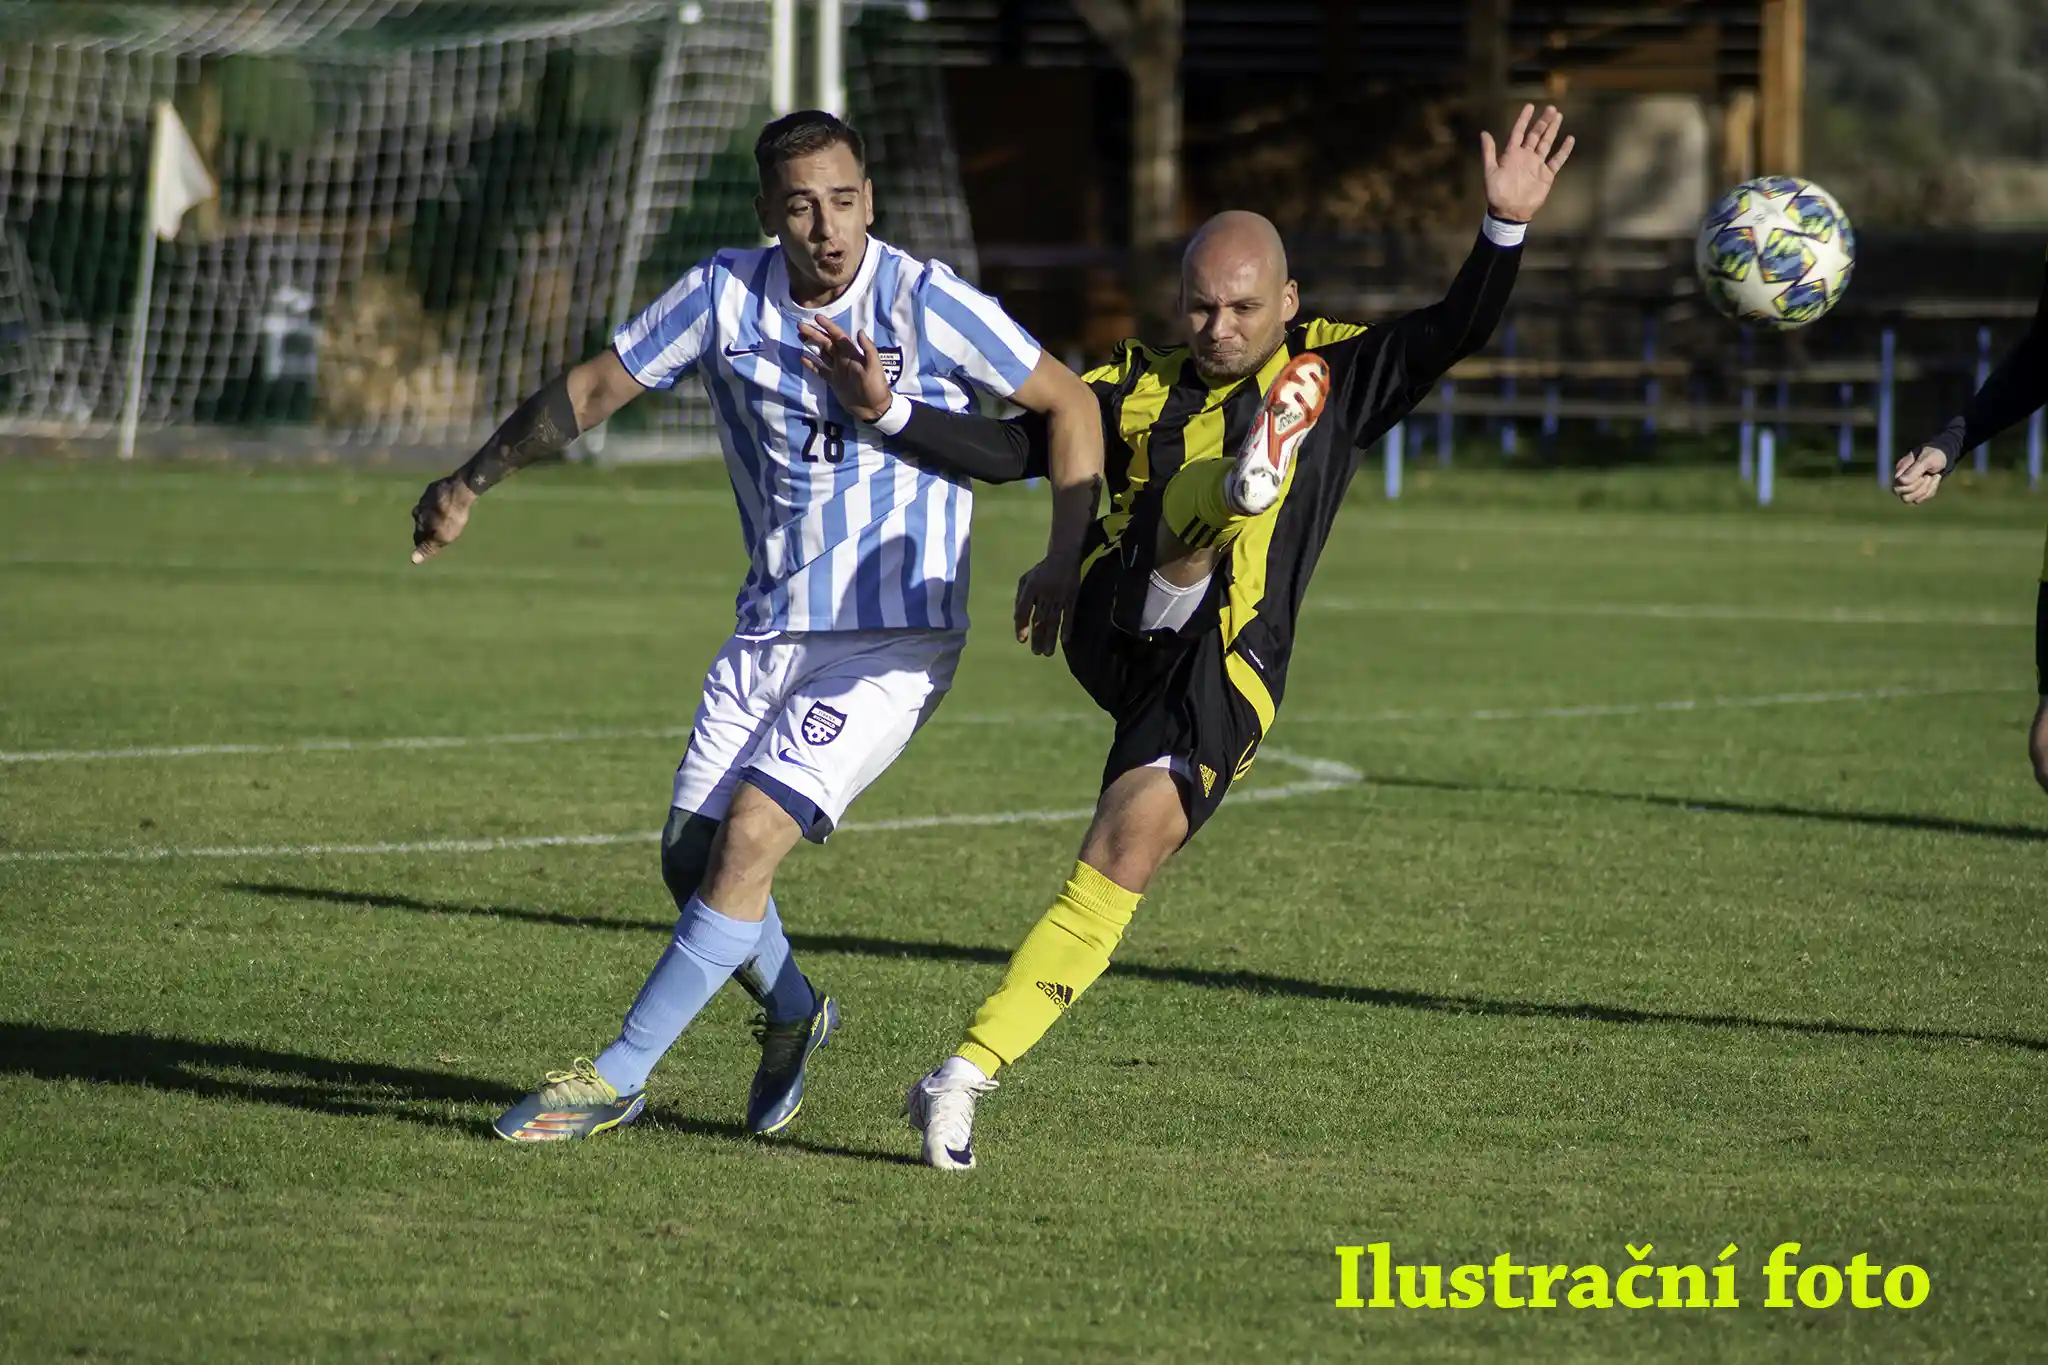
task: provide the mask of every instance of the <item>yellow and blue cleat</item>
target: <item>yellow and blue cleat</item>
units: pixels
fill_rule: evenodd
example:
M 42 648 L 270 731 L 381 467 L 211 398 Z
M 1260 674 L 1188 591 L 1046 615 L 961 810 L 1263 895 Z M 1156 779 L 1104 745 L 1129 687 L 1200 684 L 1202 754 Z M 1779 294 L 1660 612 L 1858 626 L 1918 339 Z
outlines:
M 623 1098 L 598 1072 L 591 1059 L 577 1058 L 571 1071 L 548 1072 L 545 1085 L 529 1094 L 498 1117 L 492 1126 L 499 1137 L 513 1142 L 543 1142 L 586 1138 L 631 1122 L 640 1115 L 646 1104 L 644 1091 Z
M 802 1107 L 807 1064 L 812 1054 L 827 1044 L 840 1021 L 837 1006 L 830 996 L 820 994 L 809 1017 L 781 1024 L 758 1020 L 754 1032 L 762 1048 L 762 1058 L 750 1088 L 745 1125 L 753 1136 L 766 1136 L 778 1133 L 796 1118 Z

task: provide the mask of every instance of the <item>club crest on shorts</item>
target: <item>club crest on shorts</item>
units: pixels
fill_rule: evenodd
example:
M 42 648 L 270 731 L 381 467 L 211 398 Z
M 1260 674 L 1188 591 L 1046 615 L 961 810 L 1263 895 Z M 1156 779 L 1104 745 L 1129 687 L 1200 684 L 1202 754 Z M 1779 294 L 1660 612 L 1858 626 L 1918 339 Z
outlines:
M 807 743 L 820 746 L 828 744 L 841 733 L 847 718 L 845 714 L 821 702 L 813 704 L 803 718 L 800 728 L 802 736 Z
M 903 351 L 901 347 L 876 347 L 885 376 L 892 387 L 900 380 L 903 372 Z

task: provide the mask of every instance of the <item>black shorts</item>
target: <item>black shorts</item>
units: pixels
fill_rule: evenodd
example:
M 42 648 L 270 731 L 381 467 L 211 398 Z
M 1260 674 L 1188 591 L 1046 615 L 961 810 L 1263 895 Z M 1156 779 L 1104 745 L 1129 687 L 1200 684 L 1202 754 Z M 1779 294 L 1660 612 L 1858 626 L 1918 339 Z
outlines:
M 1165 760 L 1176 780 L 1192 836 L 1220 806 L 1232 782 L 1250 768 L 1263 734 L 1260 716 L 1230 676 L 1229 654 L 1212 604 L 1206 604 L 1182 631 L 1141 634 L 1131 627 L 1150 572 L 1124 564 L 1113 549 L 1099 556 L 1085 574 L 1065 655 L 1072 675 L 1117 724 L 1101 782 L 1105 790 L 1125 773 Z

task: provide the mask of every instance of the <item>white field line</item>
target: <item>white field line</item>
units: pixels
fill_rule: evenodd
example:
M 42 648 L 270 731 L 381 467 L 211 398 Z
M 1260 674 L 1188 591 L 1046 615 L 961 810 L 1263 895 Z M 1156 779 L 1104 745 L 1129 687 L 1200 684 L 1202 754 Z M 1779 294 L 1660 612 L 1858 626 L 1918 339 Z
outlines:
M 371 500 L 414 501 L 431 477 L 423 468 L 419 481 L 356 481 L 280 478 L 215 478 L 178 474 L 124 478 L 29 478 L 2 485 L 16 492 L 32 494 L 65 493 L 93 494 L 136 493 L 151 495 L 173 492 L 327 496 L 337 501 L 356 502 Z M 730 491 L 703 489 L 607 488 L 583 486 L 537 486 L 528 484 L 497 489 L 493 501 L 584 503 L 611 505 L 733 505 Z
M 1519 709 L 1483 709 L 1461 712 L 1387 710 L 1369 713 L 1305 712 L 1291 716 L 1298 723 L 1324 724 L 1397 723 L 1424 721 L 1489 722 L 1606 717 L 1847 703 L 1908 698 L 1985 695 L 2024 690 L 2019 688 L 1970 686 L 1947 688 L 1916 688 L 1902 687 L 1847 691 L 1829 691 L 1680 699 L 1639 703 L 1598 704 Z
M 169 475 L 140 479 L 33 478 L 0 484 L 0 489 L 28 494 L 71 493 L 83 494 L 187 492 L 274 495 L 324 496 L 347 505 L 373 501 L 408 504 L 417 499 L 429 478 L 424 469 L 418 482 L 326 482 L 315 479 L 209 479 L 191 475 Z M 578 485 L 554 485 L 524 481 L 494 489 L 493 502 L 644 507 L 698 506 L 732 508 L 734 495 L 725 489 L 613 488 Z M 984 495 L 977 499 L 976 511 L 1024 509 L 1040 512 L 1036 499 Z
M 1931 543 L 1959 549 L 1994 544 L 2039 545 L 2042 532 L 2026 527 L 1897 521 L 1888 524 L 1816 521 L 1777 521 L 1740 514 L 1711 518 L 1631 513 L 1625 509 L 1587 514 L 1561 514 L 1551 509 L 1532 508 L 1524 512 L 1391 511 L 1370 507 L 1354 512 L 1368 532 L 1465 536 L 1494 540 L 1503 535 L 1592 540 L 1641 539 L 1711 543 L 1924 547 Z
M 234 859 L 475 853 L 537 848 L 598 846 L 654 841 L 656 831 L 614 834 L 562 835 L 325 845 L 321 844 L 215 847 L 0 851 L 0 864 L 100 861 L 137 862 L 187 858 Z M 1485 709 L 1456 713 L 1392 711 L 1346 716 L 1297 716 L 1296 721 L 1311 723 L 1393 723 L 1435 720 L 1486 722 L 1603 717 L 1780 706 L 1812 705 L 1997 692 L 2010 689 L 1972 688 L 1939 689 L 1891 688 L 1854 691 L 1792 693 L 1522 709 Z M 1079 821 L 1092 816 L 1092 806 L 1057 810 L 949 814 L 847 822 L 838 828 L 846 833 Z M 1363 781 L 1360 771 L 1342 762 L 1267 747 L 1263 756 L 1303 772 L 1305 779 L 1268 788 L 1249 788 L 1237 794 L 1238 803 L 1271 801 L 1338 789 Z M 360 747 L 453 747 L 467 743 L 539 742 L 570 737 L 672 734 L 680 732 L 585 731 L 549 736 L 426 737 L 424 741 L 370 741 Z M 193 752 L 280 752 L 260 746 L 208 750 L 188 745 L 182 749 L 127 752 L 167 756 Z M 1055 713 L 1042 716 L 958 717 L 1006 724 L 1069 718 Z M 55 751 L 89 757 L 91 751 Z
M 2005 612 L 1958 610 L 1889 610 L 1837 606 L 1808 608 L 1702 604 L 1586 602 L 1510 602 L 1491 600 L 1335 599 L 1311 600 L 1308 610 L 1371 614 L 1499 615 L 1663 619 L 1686 621 L 1713 620 L 1866 626 L 1933 626 L 2021 628 L 2035 625 L 2034 616 Z
M 1706 515 L 1662 514 L 1626 508 L 1577 513 L 1538 506 L 1520 510 L 1397 509 L 1359 504 L 1348 513 L 1371 533 L 1450 535 L 1492 539 L 1502 534 L 1610 541 L 1619 538 L 1718 543 L 1924 547 L 1930 543 L 1976 549 L 2003 542 L 2029 546 L 2040 544 L 2041 532 L 2033 528 L 1906 520 L 1889 523 L 1772 520 L 1742 512 Z M 25 494 L 155 494 L 169 492 L 323 496 L 348 503 L 375 499 L 412 502 L 432 474 L 423 466 L 417 478 L 234 477 L 166 471 L 97 475 L 32 476 L 0 482 L 0 489 Z M 632 488 L 553 483 L 530 477 L 495 489 L 494 501 L 642 506 L 732 506 L 732 495 L 725 489 Z M 985 489 L 977 498 L 977 509 L 1041 509 L 1037 497 Z
M 421 582 L 449 581 L 471 585 L 561 583 L 616 587 L 642 586 L 718 594 L 733 590 L 737 575 L 656 570 L 625 571 L 596 567 L 582 569 L 479 564 L 452 557 L 429 568 L 409 563 L 409 550 L 401 544 L 381 562 L 231 562 L 203 560 L 178 554 L 154 557 L 85 555 L 59 552 L 20 552 L 0 557 L 0 568 L 69 568 L 152 574 L 177 572 L 264 577 L 363 579 L 409 578 Z
M 282 754 L 442 750 L 464 748 L 687 738 L 690 726 L 673 726 L 454 736 L 421 736 L 374 739 L 311 739 L 286 743 L 228 743 L 146 747 L 0 751 L 0 764 L 16 764 Z M 1411 710 L 1288 713 L 1288 719 L 1297 724 L 1378 724 L 1424 722 L 1484 722 L 1629 716 L 1647 714 L 1812 705 L 1910 698 L 1993 694 L 2021 689 L 1964 685 L 1951 688 L 1898 687 L 1849 691 L 1822 691 L 1520 709 L 1480 709 L 1458 712 Z M 1083 723 L 1094 718 L 1094 712 L 1058 711 L 1023 713 L 940 713 L 932 723 L 942 727 L 965 725 L 1000 727 Z
M 659 841 L 659 830 L 609 834 L 563 835 L 367 843 L 145 848 L 0 852 L 0 863 L 151 862 L 178 859 L 247 859 L 480 853 L 555 847 L 594 847 Z M 1092 806 L 1071 809 L 949 814 L 847 822 L 838 827 L 838 833 L 863 833 L 953 827 L 981 827 L 1020 824 L 1080 822 L 1093 816 Z M 1273 787 L 1247 789 L 1239 794 L 1237 801 L 1272 801 L 1339 789 L 1362 781 L 1363 773 L 1341 762 L 1267 748 L 1262 756 L 1303 772 L 1303 779 Z
M 468 736 L 422 736 L 375 739 L 317 739 L 271 744 L 243 743 L 200 744 L 173 746 L 0 752 L 0 764 L 175 758 L 226 755 L 254 755 L 444 749 L 687 737 L 690 726 L 649 729 L 609 729 Z
M 649 728 L 600 728 L 566 731 L 475 735 L 416 736 L 361 739 L 322 738 L 280 743 L 227 743 L 22 751 L 0 751 L 0 764 L 18 764 L 224 756 L 401 751 L 644 740 L 675 740 L 689 737 L 690 725 Z M 1001 726 L 1076 722 L 1088 719 L 1091 713 L 1075 712 L 940 715 L 931 723 L 942 726 L 966 725 Z

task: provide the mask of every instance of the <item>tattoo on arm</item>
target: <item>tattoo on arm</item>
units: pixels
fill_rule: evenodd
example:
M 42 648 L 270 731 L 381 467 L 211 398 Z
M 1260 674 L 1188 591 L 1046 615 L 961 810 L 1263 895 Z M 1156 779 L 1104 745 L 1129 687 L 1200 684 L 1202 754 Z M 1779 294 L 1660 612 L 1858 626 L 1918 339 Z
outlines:
M 566 372 L 526 399 L 458 473 L 459 480 L 479 495 L 521 468 L 559 455 L 580 433 Z

